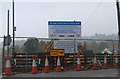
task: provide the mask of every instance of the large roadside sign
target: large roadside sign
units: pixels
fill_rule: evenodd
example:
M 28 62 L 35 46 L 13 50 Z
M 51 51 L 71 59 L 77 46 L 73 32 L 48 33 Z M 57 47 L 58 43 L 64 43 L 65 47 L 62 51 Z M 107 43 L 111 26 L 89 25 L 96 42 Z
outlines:
M 49 38 L 56 39 L 54 38 L 62 39 L 64 40 L 60 40 L 55 40 L 54 43 L 54 49 L 64 49 L 65 51 L 65 53 L 72 53 L 76 52 L 76 49 L 74 40 L 69 40 L 69 39 L 80 39 L 81 37 L 81 21 L 48 21 L 48 26 L 49 30 L 48 28 L 49 34 Z M 68 40 L 65 40 L 63 39 L 68 39 Z
M 49 21 L 48 24 L 49 28 L 48 26 L 49 30 L 49 38 L 81 38 L 81 21 Z
M 50 51 L 50 55 L 53 56 L 64 56 L 64 49 L 54 49 Z

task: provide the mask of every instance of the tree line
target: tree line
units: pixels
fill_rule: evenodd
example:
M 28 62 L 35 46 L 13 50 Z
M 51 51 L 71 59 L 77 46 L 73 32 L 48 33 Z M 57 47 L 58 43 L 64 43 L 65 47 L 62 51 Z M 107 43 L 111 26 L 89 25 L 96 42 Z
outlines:
M 21 53 L 25 52 L 30 53 L 45 53 L 45 49 L 49 42 L 50 41 L 40 40 L 36 38 L 29 38 L 25 41 L 24 45 L 20 46 L 21 45 L 15 45 L 15 49 L 16 53 Z M 114 48 L 112 47 L 117 48 L 117 44 L 119 44 L 115 41 L 114 40 L 114 44 L 113 46 L 113 42 L 109 41 L 105 42 L 107 41 L 98 41 L 92 40 L 94 41 L 85 41 L 86 43 L 86 50 L 92 50 L 97 53 L 97 52 L 101 52 L 106 48 Z M 78 45 L 82 42 L 77 42 L 77 46 Z M 12 50 L 12 46 L 10 46 L 10 50 Z M 53 46 L 50 48 L 53 49 Z

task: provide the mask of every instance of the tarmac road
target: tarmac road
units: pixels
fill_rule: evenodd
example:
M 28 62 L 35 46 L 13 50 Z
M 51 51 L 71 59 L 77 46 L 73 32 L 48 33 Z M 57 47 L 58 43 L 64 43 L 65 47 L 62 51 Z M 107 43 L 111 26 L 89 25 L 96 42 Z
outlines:
M 118 77 L 118 69 L 101 69 L 99 70 L 93 70 L 79 71 L 71 71 L 57 72 L 43 73 L 31 74 L 33 73 L 21 74 L 14 75 L 11 77 Z

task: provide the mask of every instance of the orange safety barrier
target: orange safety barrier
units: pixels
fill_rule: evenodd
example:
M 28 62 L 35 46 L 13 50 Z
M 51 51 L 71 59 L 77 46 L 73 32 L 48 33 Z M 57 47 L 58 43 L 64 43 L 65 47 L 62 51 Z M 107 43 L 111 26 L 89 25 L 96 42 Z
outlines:
M 65 61 L 73 60 L 73 58 L 64 58 Z
M 84 58 L 84 56 L 82 55 L 79 56 L 80 58 Z M 79 55 L 75 55 L 75 57 L 79 57 L 77 56 Z

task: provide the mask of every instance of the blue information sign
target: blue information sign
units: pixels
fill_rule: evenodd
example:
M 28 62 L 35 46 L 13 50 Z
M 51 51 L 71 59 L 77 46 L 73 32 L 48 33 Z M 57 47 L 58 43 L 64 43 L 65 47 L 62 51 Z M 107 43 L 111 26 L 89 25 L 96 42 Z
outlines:
M 78 22 L 74 21 L 50 21 L 49 20 L 48 25 L 81 25 L 81 22 L 79 21 L 80 22 L 76 21 Z
M 48 22 L 49 30 L 49 38 L 80 38 L 81 36 L 81 21 L 50 21 Z
M 79 21 L 50 21 L 48 22 L 49 30 L 49 38 L 59 38 L 57 39 L 62 38 L 64 38 L 67 39 L 65 38 L 70 39 L 68 38 L 72 39 L 77 38 L 81 38 L 81 22 Z M 72 40 L 57 40 L 55 41 L 54 42 L 54 49 L 64 49 L 65 51 L 65 53 L 71 53 L 75 52 L 74 47 L 74 41 Z

